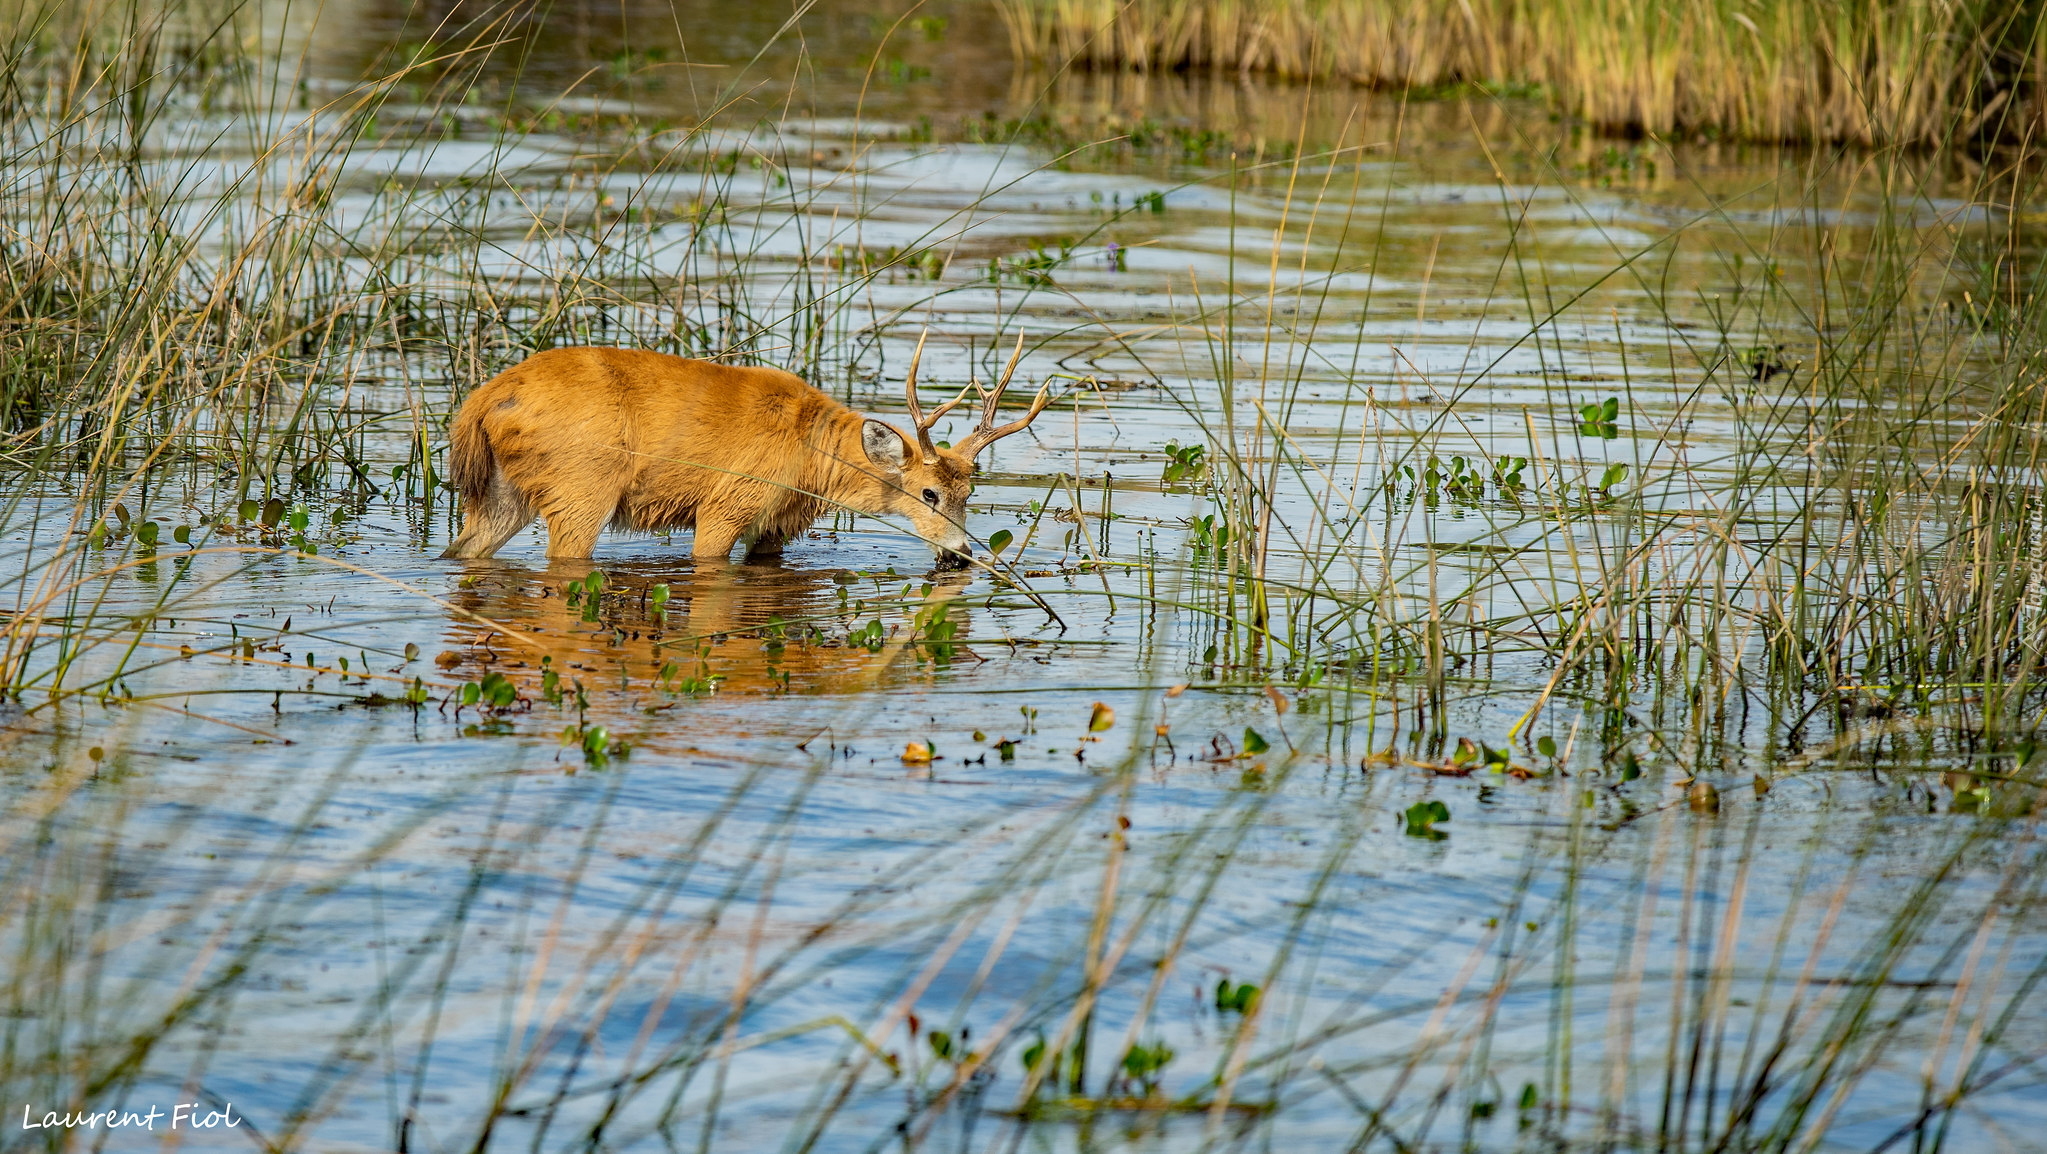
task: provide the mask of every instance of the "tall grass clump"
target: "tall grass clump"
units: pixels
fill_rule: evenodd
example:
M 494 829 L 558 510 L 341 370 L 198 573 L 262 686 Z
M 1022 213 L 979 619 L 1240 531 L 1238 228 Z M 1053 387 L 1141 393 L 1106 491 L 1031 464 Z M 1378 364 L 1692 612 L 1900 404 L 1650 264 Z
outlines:
M 1410 421 L 1368 415 L 1356 438 L 1317 449 L 1285 420 L 1304 390 L 1299 346 L 1269 360 L 1294 368 L 1227 385 L 1256 405 L 1189 414 L 1208 430 L 1218 529 L 1200 532 L 1190 581 L 1223 639 L 1217 654 L 1249 675 L 1318 678 L 1338 667 L 1377 690 L 1412 670 L 1416 728 L 1446 724 L 1446 677 L 1487 687 L 1505 661 L 1539 658 L 1545 686 L 1504 736 L 1528 740 L 1534 721 L 1563 698 L 1604 717 L 1601 739 L 1625 745 L 1631 732 L 1689 767 L 1762 742 L 1802 746 L 1819 723 L 1829 754 L 1906 729 L 1944 733 L 1950 750 L 2010 755 L 2038 739 L 2047 643 L 2038 469 L 2047 449 L 2034 414 L 2047 410 L 2040 294 L 2010 279 L 2038 258 L 2029 242 L 1977 268 L 1939 215 L 1862 230 L 1822 226 L 1808 241 L 1811 297 L 1786 288 L 1778 250 L 1738 263 L 1708 301 L 1662 298 L 1676 335 L 1666 349 L 1617 346 L 1621 361 L 1673 358 L 1674 379 L 1560 413 L 1523 412 L 1525 431 L 1474 436 L 1449 410 Z M 1220 352 L 1246 340 L 1232 325 L 1276 311 L 1254 299 L 1182 319 Z M 1532 343 L 1555 341 L 1575 290 L 1548 283 L 1528 301 Z M 1417 379 L 1440 397 L 1474 398 L 1493 381 L 1491 367 Z M 1317 325 L 1328 309 L 1312 288 L 1279 312 Z M 1350 490 L 1338 479 L 1350 462 L 1377 453 L 1375 481 Z M 1568 352 L 1542 352 L 1553 390 L 1569 397 Z M 1702 448 L 1680 430 L 1728 418 Z M 1270 325 L 1253 332 L 1286 345 L 1305 336 Z
M 1587 4 L 1537 0 L 1131 0 L 1004 0 L 1015 48 L 1026 57 L 1106 69 L 1258 71 L 1400 89 L 1469 84 L 1505 91 L 1539 89 L 1560 111 L 1607 130 L 1663 136 L 1714 135 L 1780 141 L 1933 142 L 1955 135 L 2018 139 L 2039 133 L 2047 113 L 2047 8 L 2033 0 L 2019 2 L 1903 0 L 1838 5 L 1817 0 L 1761 5 L 1660 0 L 1596 0 Z
M 1182 307 L 1169 330 L 1130 338 L 1133 358 L 1209 366 L 1221 394 L 1181 400 L 1206 435 L 1200 482 L 1177 453 L 1166 474 L 1209 499 L 1174 572 L 1198 677 L 1327 703 L 1330 736 L 1374 766 L 1504 781 L 1567 772 L 1578 809 L 1558 809 L 1564 939 L 1531 970 L 1503 940 L 1497 984 L 1479 995 L 1462 969 L 1410 1051 L 1341 1065 L 1339 1077 L 1390 1077 L 1388 1097 L 1359 1093 L 1352 1148 L 1414 1149 L 1465 1119 L 1468 1148 L 1511 1147 L 1471 1136 L 1516 1097 L 1479 1073 L 1517 1029 L 1548 1065 L 1522 1093 L 1521 1131 L 1566 1149 L 1807 1150 L 1842 1141 L 1853 1100 L 1918 1103 L 1867 1131 L 1869 1149 L 1948 1149 L 1965 1103 L 2043 1052 L 2026 1019 L 2047 969 L 2034 948 L 2012 945 L 1990 992 L 1978 983 L 1988 941 L 2038 925 L 2036 856 L 2047 679 L 2041 472 L 2047 389 L 2039 167 L 2023 150 L 1993 151 L 1986 167 L 1892 150 L 1820 154 L 1762 208 L 1698 193 L 1699 209 L 1660 238 L 1614 245 L 1615 264 L 1597 272 L 1549 247 L 1532 221 L 1562 216 L 1533 190 L 1557 188 L 1585 208 L 1556 152 L 1530 146 L 1500 172 L 1498 233 L 1509 240 L 1480 317 L 1527 317 L 1520 339 L 1432 372 L 1401 356 L 1386 375 L 1326 366 L 1381 305 L 1375 289 L 1337 291 L 1338 279 L 1413 276 L 1412 241 L 1373 224 L 1381 203 L 1326 153 L 1209 178 L 1232 196 L 1288 195 L 1258 226 L 1274 238 Z M 1644 814 L 1731 812 L 1736 785 L 1759 799 L 1789 787 L 1836 791 L 1863 774 L 1917 812 L 1980 816 L 1944 865 L 1923 857 L 1892 875 L 1912 891 L 1889 891 L 1864 871 L 1911 839 L 1871 833 L 1840 877 L 1745 845 L 1641 847 L 1622 881 L 1586 857 Z M 1835 963 L 1819 963 L 1837 913 L 1759 915 L 1747 906 L 1754 878 L 1789 874 L 1808 897 L 1834 885 L 1831 911 L 1865 897 L 1883 921 Z M 1996 862 L 2018 915 L 1938 908 L 1963 859 Z M 2016 1049 L 2005 1065 L 1920 1014 L 1956 1022 L 1985 993 L 2000 1007 L 1978 1024 Z M 1508 1006 L 1539 970 L 1551 993 L 1546 1044 Z M 1453 807 L 1405 809 L 1406 835 L 1434 838 Z M 1475 1064 L 1418 1088 L 1427 1054 Z M 1598 292 L 1624 285 L 1639 315 L 1625 327 Z M 1653 996 L 1660 1040 L 1639 1050 L 1632 1037 Z M 1345 422 L 1309 398 L 1348 382 Z M 1617 916 L 1619 937 L 1594 950 L 1576 935 Z M 1684 792 L 1624 800 L 1642 778 Z M 1715 246 L 1705 270 L 1677 255 L 1697 243 Z M 1684 926 L 1661 968 L 1659 924 Z M 1429 401 L 1390 405 L 1403 378 Z M 1659 896 L 1655 878 L 1682 863 L 1683 881 Z M 1575 1051 L 1586 1028 L 1602 1036 L 1589 1063 Z M 1908 1090 L 1883 1071 L 1919 1069 Z M 1718 228 L 1761 216 L 1772 229 Z
M 1488 288 L 1488 317 L 1509 301 L 1531 324 L 1515 343 L 1453 372 L 1423 371 L 1393 347 L 1391 380 L 1361 374 L 1351 308 L 1382 309 L 1376 289 L 1335 291 L 1340 278 L 1426 277 L 1412 250 L 1381 232 L 1383 196 L 1339 163 L 1361 144 L 1208 177 L 1234 197 L 1284 196 L 1271 250 L 1235 251 L 1231 277 L 1196 285 L 1174 327 L 1132 341 L 1132 356 L 1209 367 L 1219 392 L 1182 399 L 1186 417 L 1206 431 L 1208 509 L 1190 540 L 1186 591 L 1215 644 L 1195 643 L 1210 675 L 1317 681 L 1334 673 L 1413 706 L 1392 708 L 1395 730 L 1445 739 L 1458 685 L 1502 700 L 1501 670 L 1533 659 L 1543 688 L 1517 706 L 1499 735 L 1528 742 L 1551 710 L 1590 710 L 1608 754 L 1642 741 L 1689 767 L 1762 744 L 1839 751 L 1911 730 L 1967 756 L 2015 757 L 2037 740 L 2047 636 L 2037 468 L 2047 448 L 2032 414 L 2047 406 L 2037 163 L 2024 148 L 1991 149 L 1983 162 L 1901 149 L 1817 154 L 1762 204 L 1723 204 L 1700 188 L 1700 208 L 1662 238 L 1613 248 L 1617 264 L 1592 276 L 1560 266 L 1531 223 L 1543 188 L 1584 203 L 1558 153 L 1523 142 L 1498 206 L 1508 255 Z M 1349 358 L 1346 423 L 1332 431 L 1309 390 L 1328 387 L 1331 356 Z M 1660 340 L 1595 315 L 1613 291 L 1664 329 Z M 1487 397 L 1529 386 L 1530 360 L 1547 402 L 1513 412 Z M 1575 365 L 1619 371 L 1610 396 L 1585 394 Z M 1382 404 L 1403 380 L 1437 400 L 1418 410 Z M 1612 331 L 1597 348 L 1573 349 L 1565 331 Z M 1758 212 L 1780 223 L 1766 234 L 1742 227 L 1737 217 Z M 1467 404 L 1491 415 L 1481 434 L 1460 415 Z M 1681 172 L 1687 157 L 1670 150 L 1654 163 Z M 1959 143 L 1971 124 L 1950 121 L 1945 141 Z

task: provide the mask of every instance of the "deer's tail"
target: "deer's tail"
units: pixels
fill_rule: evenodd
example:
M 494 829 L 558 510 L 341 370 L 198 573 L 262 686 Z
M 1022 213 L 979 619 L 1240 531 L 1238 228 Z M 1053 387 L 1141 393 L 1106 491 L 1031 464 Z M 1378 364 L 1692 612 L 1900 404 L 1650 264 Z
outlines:
M 472 403 L 461 407 L 451 425 L 451 445 L 449 460 L 452 482 L 463 500 L 466 511 L 473 517 L 489 499 L 496 465 L 483 417 L 485 407 Z
M 519 492 L 500 472 L 483 418 L 491 407 L 474 394 L 451 422 L 450 477 L 463 502 L 464 528 L 442 554 L 443 558 L 489 558 L 532 519 L 534 511 Z

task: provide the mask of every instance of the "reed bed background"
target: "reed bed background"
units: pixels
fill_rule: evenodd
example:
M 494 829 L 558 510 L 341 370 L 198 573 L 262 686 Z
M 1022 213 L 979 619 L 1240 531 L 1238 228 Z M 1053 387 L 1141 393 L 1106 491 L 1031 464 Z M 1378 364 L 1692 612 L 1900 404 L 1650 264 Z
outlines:
M 2047 44 L 2040 3 L 1873 0 L 1867 3 L 1610 0 L 1581 3 L 1513 0 L 1004 0 L 1015 47 L 1030 58 L 1108 69 L 1270 72 L 1292 78 L 1328 78 L 1380 88 L 1427 89 L 1463 84 L 1503 93 L 1540 94 L 1559 111 L 1605 130 L 1670 137 L 1717 135 L 1760 140 L 1939 143 L 1958 138 L 2036 139 L 2047 114 Z
M 1558 149 L 1500 171 L 1497 229 L 1508 241 L 1482 317 L 1518 326 L 1509 348 L 1452 373 L 1399 370 L 1445 404 L 1405 407 L 1356 370 L 1331 424 L 1310 369 L 1357 363 L 1353 308 L 1422 313 L 1374 278 L 1414 263 L 1383 227 L 1393 188 L 1354 162 L 1383 146 L 1357 126 L 1226 166 L 1227 157 L 1097 229 L 1030 249 L 976 250 L 962 226 L 901 243 L 772 248 L 748 222 L 777 211 L 885 217 L 859 183 L 797 180 L 811 146 L 721 120 L 656 124 L 626 106 L 533 99 L 491 84 L 510 10 L 395 52 L 365 82 L 324 88 L 268 48 L 259 12 L 114 5 L 12 9 L 1 119 L 0 400 L 13 479 L 6 681 L 11 713 L 0 811 L 0 1103 L 103 1104 L 172 1087 L 205 1101 L 273 1077 L 258 1143 L 265 1148 L 1958 1149 L 2023 1123 L 2047 1043 L 2039 837 L 2047 560 L 2040 550 L 2047 321 L 2039 293 L 2039 168 L 2025 152 L 1818 154 L 1771 209 L 1772 228 L 1714 228 L 1744 212 L 1707 200 L 1687 225 L 1591 274 L 1554 258 L 1533 223 L 1538 189 L 1582 189 Z M 274 562 L 332 567 L 365 532 L 425 548 L 452 514 L 439 479 L 443 426 L 466 386 L 534 349 L 602 342 L 779 364 L 857 400 L 885 396 L 888 343 L 966 301 L 1005 331 L 1028 318 L 1041 377 L 1084 347 L 1101 368 L 1060 377 L 1059 417 L 1112 405 L 1108 371 L 1159 381 L 1200 437 L 1162 466 L 1089 478 L 1057 453 L 1026 477 L 1005 578 L 964 591 L 864 573 L 833 603 L 757 625 L 765 653 L 886 621 L 934 684 L 958 647 L 1056 638 L 1043 606 L 1088 623 L 1119 600 L 1145 621 L 1114 699 L 1121 719 L 1033 717 L 1091 771 L 1068 779 L 1021 776 L 969 819 L 934 827 L 888 786 L 845 778 L 840 734 L 904 731 L 887 692 L 853 695 L 805 718 L 828 748 L 737 738 L 714 776 L 665 772 L 687 739 L 773 726 L 765 699 L 635 683 L 664 715 L 458 664 L 432 672 L 385 636 L 374 662 L 305 662 L 305 689 L 265 679 L 263 664 L 348 647 L 317 623 L 198 648 L 237 663 L 216 719 L 325 739 L 304 760 L 149 756 L 181 701 L 179 622 L 216 616 Z M 1268 276 L 1203 283 L 1166 324 L 1069 316 L 1072 277 L 1171 198 L 1201 188 Z M 1974 140 L 2032 113 L 1913 62 L 1895 90 L 1785 106 L 1767 136 Z M 653 576 L 547 587 L 618 636 L 661 627 Z M 1854 9 L 1831 34 L 1842 59 L 1903 60 L 1886 10 Z M 1666 323 L 1593 347 L 1593 301 L 1625 283 Z M 391 768 L 440 702 L 476 719 L 432 748 L 448 761 L 402 784 Z M 2007 67 L 1979 12 L 1916 44 Z M 489 608 L 488 572 L 405 579 L 409 594 Z M 1201 788 L 1160 770 L 1163 740 L 1216 732 Z M 1694 236 L 1729 246 L 1712 293 L 1672 278 Z M 1473 437 L 1455 418 L 1489 391 L 1520 389 L 1503 428 Z M 413 721 L 382 729 L 317 721 L 322 693 Z M 1788 6 L 1728 59 L 1823 32 Z M 0 1149 L 85 1149 L 90 1133 L 7 1133 Z M 1233 197 L 1290 190 L 1286 217 L 1238 215 Z M 1477 52 L 1470 22 L 1411 42 Z M 848 826 L 915 831 L 849 848 Z M 574 141 L 571 159 L 527 170 L 535 150 Z M 468 146 L 460 166 L 434 168 L 435 141 Z

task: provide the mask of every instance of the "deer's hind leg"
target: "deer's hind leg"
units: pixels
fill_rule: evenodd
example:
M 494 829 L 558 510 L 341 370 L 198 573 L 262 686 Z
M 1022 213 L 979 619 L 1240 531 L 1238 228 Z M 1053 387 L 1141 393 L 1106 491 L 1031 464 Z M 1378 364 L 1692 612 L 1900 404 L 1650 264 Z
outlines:
M 551 559 L 578 559 L 591 557 L 599 536 L 614 517 L 630 480 L 618 455 L 602 447 L 586 454 L 569 445 L 508 452 L 500 457 L 500 469 L 510 483 L 518 486 L 546 523 L 548 534 L 547 556 Z
M 445 559 L 477 559 L 491 557 L 535 518 L 535 509 L 500 470 L 493 474 L 484 499 L 465 506 L 463 529 L 440 556 Z
M 587 507 L 564 507 L 547 515 L 549 540 L 547 554 L 550 559 L 581 559 L 593 556 L 595 544 L 603 529 L 610 519 L 610 510 Z
M 581 488 L 544 505 L 541 511 L 547 522 L 549 539 L 547 556 L 551 559 L 578 559 L 592 556 L 598 538 L 614 516 L 621 493 L 614 484 Z

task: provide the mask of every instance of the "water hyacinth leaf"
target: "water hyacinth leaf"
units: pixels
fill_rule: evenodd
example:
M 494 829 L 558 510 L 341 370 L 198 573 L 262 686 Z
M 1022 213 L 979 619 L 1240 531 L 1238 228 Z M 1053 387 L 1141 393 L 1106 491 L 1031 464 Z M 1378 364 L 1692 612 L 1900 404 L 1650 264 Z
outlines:
M 1176 1056 L 1175 1050 L 1162 1041 L 1155 1041 L 1147 1045 L 1134 1043 L 1125 1054 L 1120 1064 L 1123 1073 L 1150 1088 L 1155 1084 L 1157 1076 Z
M 187 525 L 181 524 L 173 530 L 172 539 L 179 544 L 189 544 L 191 539 L 191 528 Z
M 1439 800 L 1431 799 L 1411 805 L 1404 813 L 1406 835 L 1438 840 L 1444 839 L 1448 835 L 1434 827 L 1439 824 L 1450 821 L 1450 813 L 1446 804 Z
M 1554 739 L 1547 734 L 1537 739 L 1535 746 L 1538 753 L 1545 758 L 1553 758 L 1557 756 L 1558 748 Z
M 879 652 L 885 643 L 886 630 L 880 619 L 874 619 L 859 630 L 853 631 L 848 635 L 848 644 L 865 648 L 872 652 Z
M 263 503 L 259 517 L 261 525 L 266 528 L 277 528 L 282 521 L 286 511 L 286 504 L 281 498 L 271 498 Z
M 1013 534 L 1008 530 L 1002 529 L 994 532 L 987 540 L 991 552 L 998 555 L 1013 541 Z
M 1192 445 L 1182 446 L 1176 441 L 1168 441 L 1165 446 L 1166 462 L 1162 474 L 1162 481 L 1169 483 L 1201 476 L 1206 470 L 1206 450 L 1204 445 Z
M 506 709 L 516 701 L 516 685 L 502 674 L 494 671 L 486 675 L 481 684 L 481 696 L 484 703 L 495 709 Z
M 143 521 L 135 530 L 136 539 L 144 548 L 153 548 L 158 544 L 160 528 L 155 521 Z
M 1246 727 L 1243 732 L 1242 747 L 1245 754 L 1250 755 L 1263 754 L 1271 748 L 1269 742 L 1253 728 Z
M 1581 418 L 1580 429 L 1581 434 L 1601 437 L 1605 439 L 1615 439 L 1618 434 L 1617 420 L 1619 412 L 1619 397 L 1609 397 L 1604 403 L 1582 405 L 1578 411 Z
M 1115 718 L 1114 710 L 1105 703 L 1095 702 L 1092 708 L 1088 728 L 1089 733 L 1098 733 L 1106 731 L 1113 726 Z
M 246 499 L 239 503 L 237 511 L 238 521 L 245 523 L 256 520 L 260 515 L 262 507 L 255 499 Z
M 1255 1005 L 1260 993 L 1259 987 L 1249 983 L 1232 983 L 1227 977 L 1218 981 L 1215 996 L 1215 1006 L 1218 1011 L 1242 1014 L 1247 1014 Z

